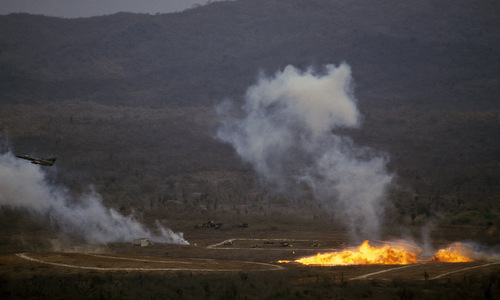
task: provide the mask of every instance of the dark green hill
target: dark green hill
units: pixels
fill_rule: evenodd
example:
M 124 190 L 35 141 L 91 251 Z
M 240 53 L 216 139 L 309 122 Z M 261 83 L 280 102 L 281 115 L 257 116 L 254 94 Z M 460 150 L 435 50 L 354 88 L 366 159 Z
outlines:
M 302 68 L 345 61 L 352 66 L 356 96 L 365 119 L 362 130 L 350 133 L 358 143 L 388 152 L 391 156 L 391 170 L 397 173 L 404 191 L 392 196 L 401 217 L 410 216 L 413 221 L 442 212 L 458 213 L 471 210 L 498 211 L 500 178 L 500 71 L 500 4 L 496 1 L 368 1 L 241 0 L 213 3 L 180 13 L 152 15 L 121 13 L 108 16 L 79 19 L 66 19 L 20 14 L 0 16 L 0 136 L 10 139 L 13 149 L 22 154 L 58 156 L 58 177 L 74 190 L 93 183 L 109 204 L 127 211 L 133 209 L 159 215 L 180 211 L 204 213 L 223 209 L 262 212 L 272 197 L 256 185 L 249 166 L 242 164 L 229 147 L 212 139 L 217 127 L 214 104 L 228 97 L 237 101 L 261 71 L 271 74 L 289 64 Z
M 353 66 L 358 94 L 363 103 L 419 105 L 443 106 L 452 105 L 456 108 L 489 107 L 495 105 L 493 98 L 498 96 L 498 60 L 499 36 L 498 6 L 497 2 L 443 1 L 421 1 L 411 4 L 389 1 L 373 3 L 369 1 L 252 1 L 217 2 L 181 13 L 160 15 L 121 14 L 83 19 L 61 19 L 17 14 L 0 17 L 2 97 L 6 101 L 41 101 L 66 100 L 76 98 L 114 105 L 211 105 L 215 99 L 240 94 L 253 80 L 260 69 L 272 72 L 288 64 L 303 67 L 346 61 Z

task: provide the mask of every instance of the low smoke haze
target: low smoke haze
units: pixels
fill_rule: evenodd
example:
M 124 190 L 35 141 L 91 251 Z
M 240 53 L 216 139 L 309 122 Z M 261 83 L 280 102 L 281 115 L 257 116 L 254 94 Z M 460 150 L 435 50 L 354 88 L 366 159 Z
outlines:
M 154 242 L 180 244 L 188 244 L 181 233 L 176 233 L 157 222 L 157 233 L 153 233 L 142 224 L 130 216 L 125 216 L 114 210 L 105 207 L 99 194 L 92 189 L 79 197 L 73 197 L 68 189 L 49 183 L 45 173 L 40 166 L 21 161 L 8 152 L 0 155 L 0 208 L 5 207 L 24 209 L 34 213 L 46 216 L 56 225 L 65 232 L 78 235 L 84 237 L 87 241 L 95 243 L 122 242 L 130 242 L 137 238 L 148 238 Z
M 360 117 L 352 89 L 351 68 L 345 63 L 337 67 L 328 64 L 320 73 L 310 69 L 302 71 L 288 65 L 282 72 L 278 72 L 272 77 L 261 76 L 256 84 L 247 90 L 241 118 L 229 118 L 230 103 L 226 102 L 219 106 L 219 113 L 226 116 L 225 122 L 218 132 L 218 137 L 223 141 L 230 143 L 245 162 L 250 162 L 258 173 L 267 181 L 274 184 L 283 190 L 305 183 L 312 188 L 317 199 L 322 202 L 332 215 L 343 218 L 354 238 L 378 237 L 387 189 L 393 177 L 384 169 L 388 158 L 376 154 L 371 148 L 357 146 L 350 138 L 334 132 L 340 128 L 355 128 L 361 125 Z
M 100 1 L 92 0 L 88 1 L 62 0 L 39 0 L 35 1 L 27 0 L 0 0 L 0 14 L 17 13 L 22 12 L 33 14 L 39 14 L 49 16 L 69 18 L 98 16 L 112 14 L 119 12 L 123 12 L 146 13 L 151 14 L 176 12 L 191 8 L 197 5 L 203 5 L 208 2 L 205 0 L 151 0 L 141 1 L 129 0 L 125 1 L 121 0 L 110 0 Z

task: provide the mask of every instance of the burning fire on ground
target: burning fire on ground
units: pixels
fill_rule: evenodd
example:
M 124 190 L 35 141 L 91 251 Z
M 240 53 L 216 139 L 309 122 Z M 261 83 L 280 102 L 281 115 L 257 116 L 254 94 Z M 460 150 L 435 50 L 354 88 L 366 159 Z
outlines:
M 313 256 L 305 257 L 292 261 L 298 263 L 306 265 L 326 266 L 349 265 L 387 264 L 388 265 L 405 265 L 428 261 L 441 262 L 471 262 L 474 260 L 470 257 L 473 252 L 471 248 L 461 243 L 453 243 L 450 247 L 438 250 L 430 260 L 420 259 L 422 252 L 419 248 L 406 246 L 392 246 L 388 244 L 376 247 L 369 244 L 369 241 L 364 241 L 362 245 L 357 248 L 344 250 L 339 252 L 319 253 Z M 281 263 L 287 263 L 291 261 L 278 261 Z
M 447 262 L 471 262 L 474 260 L 470 257 L 472 253 L 472 249 L 460 243 L 454 243 L 449 248 L 441 249 L 434 254 L 432 261 Z

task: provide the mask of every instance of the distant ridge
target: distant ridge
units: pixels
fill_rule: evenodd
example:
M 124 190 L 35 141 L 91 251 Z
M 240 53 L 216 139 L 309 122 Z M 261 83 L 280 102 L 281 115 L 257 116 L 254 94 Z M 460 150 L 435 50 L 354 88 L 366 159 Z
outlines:
M 278 1 L 247 0 L 243 1 L 216 2 L 180 13 L 155 15 L 124 13 L 92 18 L 66 19 L 20 14 L 0 16 L 0 95 L 4 102 L 21 102 L 26 103 L 83 99 L 111 105 L 211 105 L 213 101 L 224 97 L 240 95 L 262 70 L 271 73 L 289 64 L 302 68 L 346 61 L 353 67 L 356 89 L 366 105 L 403 105 L 452 107 L 458 109 L 498 107 L 498 81 L 500 34 L 499 5 L 495 2 L 445 1 L 420 1 L 416 3 L 403 3 L 395 0 L 374 3 L 368 0 L 348 1 Z

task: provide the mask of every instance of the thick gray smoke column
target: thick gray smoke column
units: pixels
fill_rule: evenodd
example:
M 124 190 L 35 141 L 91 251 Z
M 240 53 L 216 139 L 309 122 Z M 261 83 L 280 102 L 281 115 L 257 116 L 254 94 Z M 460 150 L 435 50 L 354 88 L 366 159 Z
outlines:
M 66 189 L 49 184 L 41 167 L 16 158 L 10 153 L 0 154 L 0 209 L 4 206 L 27 209 L 40 214 L 46 214 L 64 231 L 81 235 L 89 242 L 105 243 L 110 242 L 130 242 L 135 238 L 148 238 L 153 241 L 163 243 L 188 244 L 181 233 L 176 233 L 169 229 L 163 227 L 157 222 L 159 234 L 153 234 L 142 224 L 130 216 L 124 216 L 114 210 L 103 206 L 101 198 L 96 192 L 92 191 L 82 196 L 78 199 L 74 199 Z
M 351 70 L 347 64 L 341 64 L 338 68 L 333 65 L 327 65 L 323 73 L 316 73 L 311 69 L 303 72 L 290 66 L 270 77 L 261 76 L 256 85 L 249 88 L 245 96 L 245 103 L 240 112 L 240 117 L 230 117 L 233 113 L 231 104 L 227 102 L 218 107 L 219 114 L 224 118 L 223 123 L 218 132 L 218 138 L 231 144 L 244 161 L 251 163 L 259 174 L 268 182 L 285 189 L 301 183 L 306 183 L 313 189 L 316 198 L 323 202 L 331 213 L 342 218 L 356 237 L 373 237 L 379 232 L 380 220 L 384 211 L 384 202 L 387 188 L 393 177 L 386 172 L 387 157 L 375 155 L 370 148 L 355 146 L 351 139 L 335 134 L 335 129 L 344 128 L 356 128 L 360 126 L 360 116 L 351 87 Z

